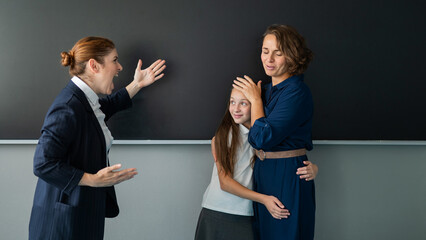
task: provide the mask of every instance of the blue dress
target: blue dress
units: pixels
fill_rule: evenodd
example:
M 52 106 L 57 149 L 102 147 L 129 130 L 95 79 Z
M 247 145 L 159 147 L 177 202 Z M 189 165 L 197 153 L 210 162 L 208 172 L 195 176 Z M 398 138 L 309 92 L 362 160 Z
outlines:
M 262 161 L 257 158 L 255 162 L 253 176 L 254 182 L 253 189 L 257 192 L 277 197 L 290 212 L 289 218 L 278 220 L 273 218 L 263 204 L 254 203 L 254 213 L 255 219 L 254 228 L 261 240 L 288 239 L 314 239 L 315 209 L 315 197 L 314 182 L 302 179 L 296 174 L 297 168 L 304 166 L 303 161 L 307 160 L 307 155 L 302 156 L 282 159 L 266 159 Z M 303 81 L 303 75 L 292 76 L 274 87 L 271 83 L 265 86 L 262 94 L 265 116 L 256 120 L 249 133 L 249 142 L 255 149 L 267 151 L 284 151 L 304 148 L 310 151 L 313 147 L 311 137 L 313 106 L 312 96 L 308 87 Z

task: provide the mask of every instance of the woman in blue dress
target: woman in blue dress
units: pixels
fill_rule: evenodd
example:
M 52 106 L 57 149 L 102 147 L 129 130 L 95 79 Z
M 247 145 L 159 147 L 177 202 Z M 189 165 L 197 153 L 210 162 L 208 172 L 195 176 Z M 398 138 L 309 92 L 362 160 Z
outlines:
M 239 77 L 234 81 L 234 88 L 241 91 L 251 103 L 251 126 L 248 139 L 252 147 L 256 149 L 256 156 L 253 175 L 253 190 L 260 193 L 275 196 L 282 202 L 291 215 L 287 218 L 279 219 L 273 218 L 266 208 L 260 204 L 254 202 L 255 229 L 260 239 L 270 240 L 279 239 L 313 239 L 314 235 L 315 211 L 315 196 L 314 183 L 308 175 L 304 180 L 299 177 L 297 168 L 307 169 L 303 166 L 316 167 L 307 161 L 306 151 L 313 148 L 311 137 L 313 110 L 313 103 L 311 94 L 309 89 L 303 81 L 303 74 L 311 60 L 313 56 L 311 50 L 307 48 L 304 39 L 294 28 L 284 25 L 273 25 L 268 27 L 264 35 L 261 56 L 262 63 L 266 74 L 271 77 L 272 82 L 261 87 L 261 80 L 256 85 L 249 76 Z

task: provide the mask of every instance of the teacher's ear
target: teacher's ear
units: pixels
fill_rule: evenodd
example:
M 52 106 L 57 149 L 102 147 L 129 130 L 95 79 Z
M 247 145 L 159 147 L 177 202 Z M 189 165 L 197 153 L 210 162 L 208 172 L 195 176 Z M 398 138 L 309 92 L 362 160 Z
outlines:
M 86 65 L 86 68 L 92 72 L 93 73 L 98 73 L 100 69 L 100 65 L 95 59 L 91 58 L 91 60 L 90 58 Z

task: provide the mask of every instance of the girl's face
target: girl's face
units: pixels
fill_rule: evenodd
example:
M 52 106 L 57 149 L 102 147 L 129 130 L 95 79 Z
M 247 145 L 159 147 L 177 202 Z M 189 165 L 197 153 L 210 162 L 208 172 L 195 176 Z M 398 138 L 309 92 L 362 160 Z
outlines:
M 242 124 L 248 128 L 250 128 L 251 122 L 251 105 L 243 93 L 233 88 L 230 98 L 229 111 L 234 121 L 238 124 Z
M 276 80 L 282 80 L 282 78 L 286 79 L 288 74 L 286 72 L 285 66 L 286 62 L 285 61 L 285 57 L 281 50 L 279 49 L 278 42 L 274 34 L 269 34 L 264 37 L 261 56 L 261 60 L 266 74 L 271 77 L 273 81 Z
M 123 69 L 121 65 L 118 61 L 118 54 L 116 50 L 117 49 L 113 49 L 110 54 L 104 57 L 104 63 L 99 65 L 100 68 L 95 81 L 94 84 L 94 91 L 99 94 L 111 94 L 113 89 L 114 89 L 113 78 L 118 75 L 119 72 Z

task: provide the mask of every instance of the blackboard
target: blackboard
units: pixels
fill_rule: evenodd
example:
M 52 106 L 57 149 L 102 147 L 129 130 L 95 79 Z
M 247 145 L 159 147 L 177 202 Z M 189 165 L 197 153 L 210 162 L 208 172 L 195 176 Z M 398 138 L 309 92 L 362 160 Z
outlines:
M 134 106 L 114 116 L 108 123 L 115 139 L 130 140 L 202 140 L 211 138 L 224 112 L 232 80 L 237 76 L 246 74 L 257 80 L 267 81 L 260 62 L 261 36 L 268 25 L 277 23 L 293 25 L 304 37 L 316 56 L 305 74 L 305 81 L 311 89 L 315 106 L 313 130 L 313 140 L 426 140 L 426 117 L 425 26 L 424 1 L 401 1 L 395 0 L 379 1 L 363 0 L 351 1 L 329 0 L 320 1 L 254 0 L 201 1 L 197 0 L 115 1 L 30 1 L 3 1 L 0 5 L 0 139 L 38 139 L 45 114 L 55 97 L 70 79 L 67 69 L 60 65 L 60 52 L 71 48 L 78 39 L 90 35 L 107 37 L 115 42 L 124 70 L 115 81 L 116 89 L 123 87 L 131 81 L 138 57 L 142 59 L 145 67 L 160 57 L 167 60 L 166 76 L 154 85 L 142 90 L 134 99 Z

